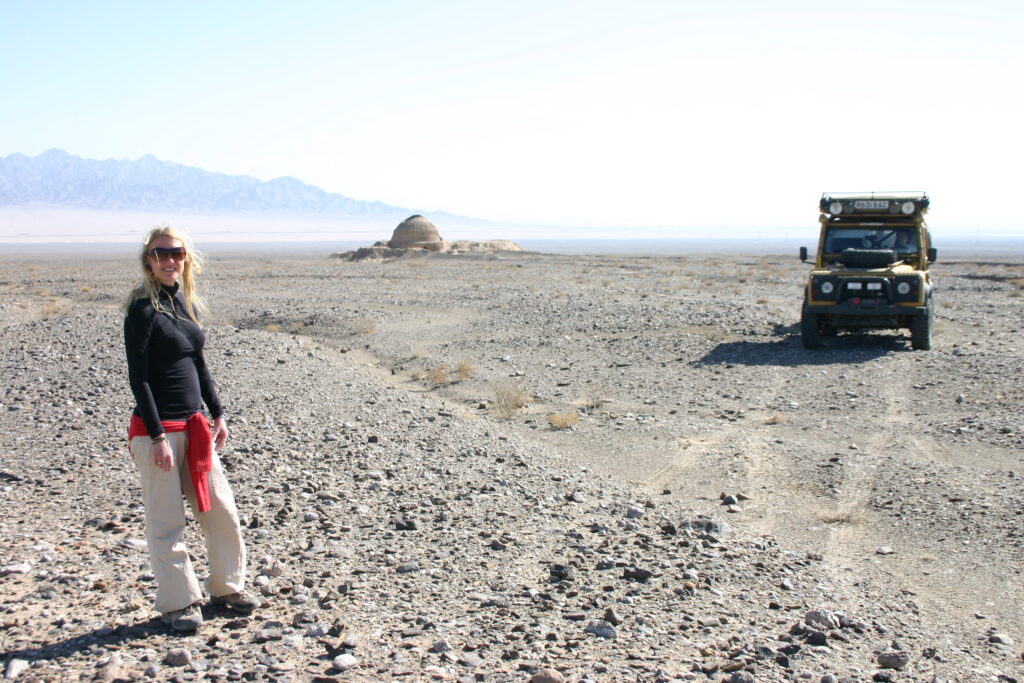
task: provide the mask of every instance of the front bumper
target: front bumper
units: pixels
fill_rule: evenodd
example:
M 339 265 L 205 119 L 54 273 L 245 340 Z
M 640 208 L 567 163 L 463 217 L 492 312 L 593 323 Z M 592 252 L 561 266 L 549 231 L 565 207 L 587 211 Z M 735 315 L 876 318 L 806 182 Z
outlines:
M 910 319 L 928 315 L 928 306 L 903 306 L 888 304 L 878 304 L 862 300 L 860 303 L 846 302 L 822 305 L 808 305 L 806 309 L 807 313 L 820 316 L 822 321 L 837 327 L 858 328 L 891 328 L 896 329 L 909 326 Z

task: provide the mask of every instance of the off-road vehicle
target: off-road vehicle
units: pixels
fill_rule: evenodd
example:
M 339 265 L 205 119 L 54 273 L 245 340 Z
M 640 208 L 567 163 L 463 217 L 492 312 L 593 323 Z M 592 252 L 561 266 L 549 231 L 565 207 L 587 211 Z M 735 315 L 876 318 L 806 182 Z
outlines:
M 931 349 L 933 328 L 932 286 L 928 266 L 938 258 L 923 217 L 931 202 L 924 192 L 900 193 L 824 193 L 820 200 L 820 233 L 815 263 L 806 283 L 800 326 L 803 345 L 809 349 L 820 347 L 822 337 L 833 336 L 843 330 L 888 329 L 909 329 L 913 349 Z M 807 247 L 800 247 L 800 259 L 808 261 Z

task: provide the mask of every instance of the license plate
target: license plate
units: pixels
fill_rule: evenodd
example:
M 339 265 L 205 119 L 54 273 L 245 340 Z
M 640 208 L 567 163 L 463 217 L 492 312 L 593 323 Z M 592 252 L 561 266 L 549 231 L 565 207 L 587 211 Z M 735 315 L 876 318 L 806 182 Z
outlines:
M 854 203 L 854 208 L 859 209 L 876 210 L 880 209 L 884 210 L 889 208 L 889 200 L 856 200 Z

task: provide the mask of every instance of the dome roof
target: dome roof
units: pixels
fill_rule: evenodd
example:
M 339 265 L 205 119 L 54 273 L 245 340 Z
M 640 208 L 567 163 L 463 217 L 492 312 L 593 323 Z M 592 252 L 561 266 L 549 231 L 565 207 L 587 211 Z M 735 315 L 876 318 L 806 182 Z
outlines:
M 433 251 L 439 249 L 442 245 L 443 241 L 436 227 L 428 220 L 420 215 L 412 215 L 397 226 L 394 231 L 388 246 L 392 248 L 421 248 Z

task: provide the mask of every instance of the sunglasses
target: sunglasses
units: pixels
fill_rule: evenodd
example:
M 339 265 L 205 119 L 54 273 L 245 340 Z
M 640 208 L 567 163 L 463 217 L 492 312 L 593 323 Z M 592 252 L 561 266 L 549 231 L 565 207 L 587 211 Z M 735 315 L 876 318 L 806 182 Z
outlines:
M 164 247 L 154 247 L 147 252 L 148 255 L 156 258 L 158 262 L 174 259 L 180 262 L 185 260 L 187 253 L 183 247 L 168 248 Z

